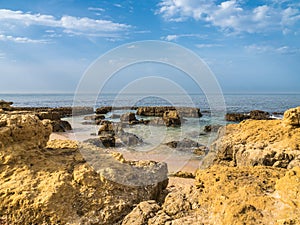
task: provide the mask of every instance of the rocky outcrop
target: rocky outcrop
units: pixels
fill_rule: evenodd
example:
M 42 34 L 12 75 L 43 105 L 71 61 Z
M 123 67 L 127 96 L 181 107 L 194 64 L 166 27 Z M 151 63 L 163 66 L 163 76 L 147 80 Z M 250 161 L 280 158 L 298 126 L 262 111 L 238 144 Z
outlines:
M 270 116 L 271 115 L 267 112 L 259 110 L 252 110 L 254 111 L 250 111 L 250 113 L 227 113 L 225 116 L 226 121 L 239 122 L 243 121 L 244 120 L 250 119 L 257 120 L 266 120 L 271 119 Z
M 263 120 L 259 121 L 253 120 L 248 120 L 244 121 L 239 124 L 234 124 L 228 125 L 220 130 L 218 140 L 212 144 L 211 151 L 216 152 L 215 164 L 221 164 L 235 166 L 256 166 L 260 165 L 286 168 L 290 168 L 300 164 L 300 127 L 294 126 L 286 126 L 287 120 L 283 119 L 283 121 L 279 120 Z M 286 113 L 287 119 L 290 114 Z
M 138 107 L 136 114 L 139 115 L 144 116 L 148 116 L 163 117 L 163 116 L 165 112 L 170 111 L 176 110 L 181 117 L 193 117 L 197 118 L 202 116 L 202 115 L 199 108 L 185 107 L 164 106 L 146 106 L 144 107 Z
M 168 127 L 172 126 L 170 127 L 177 127 L 181 126 L 181 119 L 178 112 L 175 110 L 170 110 L 172 111 L 168 111 L 164 112 L 163 116 L 163 120 L 164 120 L 166 126 Z
M 300 107 L 296 107 L 298 108 L 293 108 L 288 110 L 285 112 L 282 120 L 283 124 L 287 125 L 288 126 L 300 127 Z
M 218 124 L 213 124 L 211 125 L 206 125 L 203 130 L 205 130 L 203 131 L 207 133 L 212 132 L 216 132 L 223 126 Z
M 0 122 L 6 121 L 0 128 L 0 222 L 8 224 L 100 224 L 108 225 L 117 224 L 130 212 L 134 205 L 147 200 L 156 200 L 167 184 L 167 170 L 165 164 L 146 161 L 142 162 L 128 162 L 109 154 L 98 148 L 80 144 L 78 149 L 75 143 L 63 144 L 63 141 L 52 141 L 47 143 L 51 130 L 49 120 L 41 120 L 34 115 L 0 115 Z
M 129 124 L 133 124 L 138 122 L 138 120 L 136 118 L 134 113 L 130 112 L 123 114 L 120 116 L 120 119 L 121 123 Z
M 296 168 L 289 170 L 267 167 L 234 167 L 214 166 L 205 170 L 198 170 L 196 174 L 196 181 L 195 186 L 191 185 L 185 185 L 175 189 L 170 188 L 169 191 L 162 204 L 152 201 L 143 202 L 139 204 L 127 215 L 123 221 L 123 225 L 131 224 L 138 225 L 149 224 L 153 225 L 166 224 L 254 224 L 299 224 L 300 202 L 300 196 L 296 194 L 300 191 L 300 169 Z
M 176 150 L 182 151 L 189 152 L 193 153 L 197 155 L 204 155 L 208 150 L 209 149 L 205 146 L 197 142 L 187 138 L 184 138 L 184 139 L 177 141 L 173 141 L 166 143 L 167 146 L 171 148 L 176 148 Z
M 10 110 L 11 108 L 11 104 L 12 106 L 13 102 L 7 102 L 3 100 L 0 100 L 0 109 L 4 110 L 7 111 L 5 110 Z

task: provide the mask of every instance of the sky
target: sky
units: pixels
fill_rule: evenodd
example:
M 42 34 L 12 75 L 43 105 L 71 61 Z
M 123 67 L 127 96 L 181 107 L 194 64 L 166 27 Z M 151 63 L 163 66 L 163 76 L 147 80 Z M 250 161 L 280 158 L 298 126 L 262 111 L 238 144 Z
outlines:
M 85 71 L 97 58 L 118 46 L 133 42 L 147 40 L 157 40 L 175 43 L 194 52 L 205 61 L 216 77 L 224 93 L 291 93 L 300 92 L 300 1 L 282 0 L 231 0 L 227 1 L 219 0 L 135 0 L 117 1 L 75 0 L 50 0 L 46 1 L 38 0 L 0 0 L 0 93 L 49 93 L 74 92 Z M 111 92 L 115 91 L 112 85 Z

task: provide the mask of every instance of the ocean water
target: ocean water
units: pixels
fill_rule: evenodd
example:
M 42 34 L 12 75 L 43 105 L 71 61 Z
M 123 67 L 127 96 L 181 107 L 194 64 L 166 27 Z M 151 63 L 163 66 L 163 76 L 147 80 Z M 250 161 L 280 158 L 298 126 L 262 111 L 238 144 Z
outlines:
M 248 112 L 255 109 L 266 111 L 271 113 L 274 112 L 283 112 L 286 110 L 300 105 L 300 94 L 224 94 L 225 103 L 227 112 Z M 51 107 L 72 106 L 74 102 L 74 94 L 0 94 L 0 99 L 14 102 L 14 106 L 43 107 Z M 133 102 L 132 99 L 137 99 L 135 94 L 119 96 L 116 101 L 116 94 L 103 94 L 95 100 L 93 95 L 84 94 L 76 97 L 76 102 L 83 106 L 89 106 L 96 107 L 112 105 L 112 104 L 117 105 L 130 106 L 134 104 L 139 106 L 144 105 L 170 105 L 170 103 L 165 100 L 163 94 L 161 98 L 157 97 L 151 97 L 145 98 L 137 102 Z M 201 111 L 209 110 L 210 106 L 204 94 L 191 94 L 190 97 L 194 106 L 199 107 Z M 174 94 L 172 96 L 173 104 L 184 106 L 192 106 L 187 104 L 182 96 Z
M 205 95 L 190 95 L 191 102 L 187 103 L 185 99 L 179 95 L 165 96 L 160 94 L 160 97 L 150 96 L 146 98 L 139 99 L 138 95 L 125 95 L 116 97 L 116 95 L 110 94 L 101 95 L 95 100 L 93 95 L 85 94 L 76 98 L 76 105 L 96 107 L 113 105 L 116 106 L 171 105 L 170 101 L 177 106 L 190 106 L 199 107 L 203 113 L 202 118 L 185 118 L 186 120 L 181 127 L 173 128 L 167 128 L 163 126 L 157 126 L 136 125 L 124 128 L 125 131 L 136 135 L 143 140 L 143 144 L 136 146 L 132 146 L 120 145 L 111 151 L 121 152 L 127 158 L 133 160 L 151 160 L 168 162 L 169 172 L 175 172 L 180 170 L 193 171 L 198 168 L 202 161 L 203 156 L 194 155 L 192 151 L 182 151 L 182 149 L 172 149 L 165 145 L 167 142 L 180 140 L 187 138 L 197 142 L 206 146 L 210 146 L 217 136 L 217 132 L 205 133 L 203 128 L 207 125 L 215 124 L 224 125 L 227 123 L 224 119 L 224 112 L 217 114 L 210 113 L 211 109 Z M 227 112 L 248 112 L 255 109 L 266 111 L 271 113 L 276 112 L 282 113 L 286 110 L 300 105 L 300 94 L 225 94 L 224 97 Z M 0 94 L 0 99 L 14 102 L 13 106 L 42 107 L 54 107 L 71 106 L 75 103 L 73 94 Z M 100 126 L 92 125 L 83 125 L 84 120 L 82 115 L 77 117 L 63 118 L 71 123 L 73 130 L 63 134 L 68 138 L 83 141 L 91 138 L 95 138 Z M 117 110 L 112 113 L 120 115 L 128 111 L 124 110 Z M 110 119 L 111 112 L 106 115 L 107 120 L 118 122 L 118 119 Z M 148 119 L 150 118 L 137 116 L 137 119 Z

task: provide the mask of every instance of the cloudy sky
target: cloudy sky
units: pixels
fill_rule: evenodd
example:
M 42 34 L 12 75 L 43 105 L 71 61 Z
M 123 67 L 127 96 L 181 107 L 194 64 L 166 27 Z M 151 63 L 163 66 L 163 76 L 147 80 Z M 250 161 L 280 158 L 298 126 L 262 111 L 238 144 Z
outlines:
M 73 92 L 84 72 L 93 61 L 106 52 L 120 45 L 132 42 L 146 40 L 159 40 L 173 42 L 193 51 L 201 57 L 209 66 L 217 78 L 224 92 L 300 92 L 300 2 L 287 0 L 231 0 L 227 1 L 217 0 L 158 0 L 120 1 L 50 0 L 46 1 L 38 0 L 0 0 L 0 93 L 27 92 Z

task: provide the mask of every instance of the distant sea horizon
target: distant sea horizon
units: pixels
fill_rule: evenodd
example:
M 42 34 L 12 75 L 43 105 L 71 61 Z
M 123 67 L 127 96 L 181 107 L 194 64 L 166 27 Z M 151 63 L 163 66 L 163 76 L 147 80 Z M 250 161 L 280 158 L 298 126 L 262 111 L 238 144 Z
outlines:
M 263 110 L 271 113 L 276 112 L 282 113 L 289 108 L 300 106 L 300 93 L 294 92 L 285 93 L 281 92 L 277 93 L 241 92 L 227 92 L 223 94 L 225 100 L 225 104 L 228 112 L 248 112 L 252 110 Z M 73 106 L 74 100 L 74 93 L 0 93 L 0 99 L 14 102 L 13 106 L 20 107 L 62 107 Z M 94 99 L 96 95 L 89 93 L 85 93 L 76 96 L 78 101 L 80 97 L 80 106 L 89 106 L 93 107 L 108 106 L 118 104 L 115 100 L 117 93 L 103 93 L 96 99 Z M 181 96 L 175 93 L 163 93 L 158 95 L 163 97 L 161 98 L 157 97 L 153 97 L 153 95 L 149 94 L 150 97 L 135 103 L 137 106 L 164 105 L 170 104 L 164 96 L 176 96 L 176 104 L 182 106 L 192 106 L 186 104 Z M 188 93 L 195 107 L 198 107 L 202 110 L 209 110 L 210 107 L 204 94 L 202 93 Z M 140 93 L 128 93 L 118 97 L 117 101 L 124 106 L 128 101 L 128 106 L 132 106 L 132 96 L 136 96 Z

